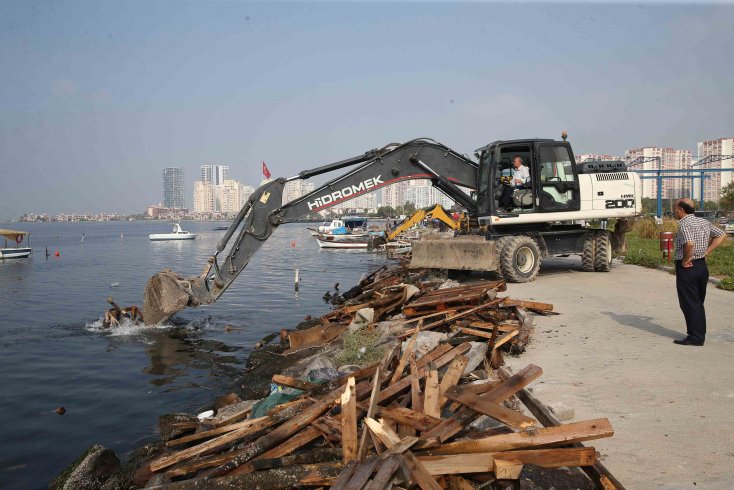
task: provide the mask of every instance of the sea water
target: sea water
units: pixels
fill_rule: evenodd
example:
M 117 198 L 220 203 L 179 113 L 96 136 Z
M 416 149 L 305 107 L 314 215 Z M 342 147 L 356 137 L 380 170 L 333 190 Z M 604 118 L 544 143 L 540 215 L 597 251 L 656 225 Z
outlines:
M 320 315 L 330 310 L 321 297 L 339 281 L 341 292 L 355 285 L 361 276 L 386 262 L 383 255 L 361 251 L 319 249 L 303 223 L 280 226 L 224 295 L 214 305 L 180 312 L 168 326 L 151 328 L 126 321 L 113 330 L 102 327 L 101 319 L 110 294 L 120 306 L 142 305 L 142 293 L 148 277 L 167 267 L 186 275 L 198 275 L 224 232 L 212 230 L 216 222 L 182 222 L 182 229 L 199 234 L 193 241 L 150 242 L 147 234 L 169 232 L 168 222 L 2 223 L 0 227 L 29 230 L 34 253 L 29 259 L 0 261 L 0 414 L 0 488 L 45 488 L 50 480 L 94 442 L 114 450 L 123 460 L 130 451 L 154 439 L 158 415 L 169 412 L 194 412 L 230 388 L 243 371 L 243 364 L 254 344 L 267 334 L 295 326 L 306 315 Z M 296 268 L 301 280 L 298 295 L 293 288 Z M 67 410 L 63 416 L 53 411 L 62 405 Z

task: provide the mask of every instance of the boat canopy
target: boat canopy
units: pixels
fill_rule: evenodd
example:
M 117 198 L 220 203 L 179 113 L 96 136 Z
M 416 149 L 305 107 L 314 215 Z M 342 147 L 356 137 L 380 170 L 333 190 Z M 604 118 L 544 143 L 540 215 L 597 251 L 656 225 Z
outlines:
M 4 237 L 8 240 L 12 240 L 18 243 L 22 241 L 24 236 L 29 236 L 30 234 L 29 232 L 16 230 L 0 229 L 0 235 Z
M 349 229 L 358 228 L 362 228 L 366 226 L 367 222 L 367 218 L 358 216 L 345 216 L 341 218 L 344 222 L 344 226 Z

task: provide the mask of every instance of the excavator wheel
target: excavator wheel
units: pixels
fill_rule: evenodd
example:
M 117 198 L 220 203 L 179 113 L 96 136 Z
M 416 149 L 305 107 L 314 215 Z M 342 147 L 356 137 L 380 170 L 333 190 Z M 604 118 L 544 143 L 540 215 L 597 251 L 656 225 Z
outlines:
M 594 270 L 598 272 L 609 272 L 611 269 L 613 255 L 610 232 L 605 230 L 600 230 L 595 233 L 594 241 L 595 243 Z
M 530 237 L 525 235 L 517 235 L 519 236 L 503 237 L 499 240 L 500 252 L 500 269 L 503 277 L 509 282 L 521 283 L 533 281 L 538 274 L 541 260 L 541 255 L 537 242 Z
M 584 245 L 582 255 L 582 267 L 583 271 L 588 272 L 593 272 L 595 269 L 595 232 L 590 230 L 591 231 L 587 231 L 584 241 Z

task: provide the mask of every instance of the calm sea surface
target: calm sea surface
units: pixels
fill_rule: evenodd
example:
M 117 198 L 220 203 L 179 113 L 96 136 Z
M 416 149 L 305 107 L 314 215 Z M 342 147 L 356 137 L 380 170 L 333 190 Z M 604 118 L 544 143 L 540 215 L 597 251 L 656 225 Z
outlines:
M 353 286 L 362 275 L 385 262 L 384 256 L 361 251 L 321 250 L 302 223 L 281 226 L 217 303 L 206 308 L 188 309 L 175 317 L 172 326 L 155 328 L 129 326 L 115 330 L 102 329 L 99 322 L 109 294 L 122 306 L 142 305 L 142 294 L 147 279 L 162 268 L 171 268 L 186 275 L 198 275 L 224 231 L 213 231 L 214 222 L 183 223 L 182 228 L 199 234 L 194 241 L 150 242 L 147 234 L 168 232 L 171 226 L 165 222 L 113 222 L 97 223 L 0 224 L 0 228 L 30 230 L 34 253 L 30 259 L 0 260 L 0 369 L 3 379 L 0 395 L 0 488 L 45 488 L 51 479 L 94 442 L 115 450 L 124 461 L 128 452 L 154 438 L 158 416 L 169 411 L 194 411 L 225 391 L 242 371 L 243 364 L 252 346 L 264 336 L 283 328 L 292 328 L 308 314 L 321 315 L 330 309 L 321 298 L 338 281 L 343 291 Z M 301 271 L 300 295 L 295 296 L 293 284 L 295 268 Z M 53 412 L 61 405 L 68 411 L 62 417 Z M 242 330 L 225 331 L 227 324 Z M 44 257 L 45 246 L 52 255 Z

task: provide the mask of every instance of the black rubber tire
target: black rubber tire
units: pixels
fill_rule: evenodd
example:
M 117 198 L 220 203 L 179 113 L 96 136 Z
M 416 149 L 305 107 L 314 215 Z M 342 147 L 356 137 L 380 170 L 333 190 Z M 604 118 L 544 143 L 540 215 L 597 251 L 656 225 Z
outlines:
M 582 260 L 582 270 L 586 272 L 593 272 L 595 269 L 595 232 L 590 230 L 585 235 L 583 251 L 581 256 Z
M 598 272 L 609 272 L 611 269 L 613 256 L 610 232 L 605 230 L 600 230 L 595 233 L 594 241 L 595 245 L 594 270 Z
M 520 283 L 533 281 L 538 274 L 541 261 L 541 255 L 537 242 L 530 237 L 523 235 L 518 236 L 504 237 L 500 239 L 504 242 L 500 250 L 500 270 L 504 279 L 509 282 Z

